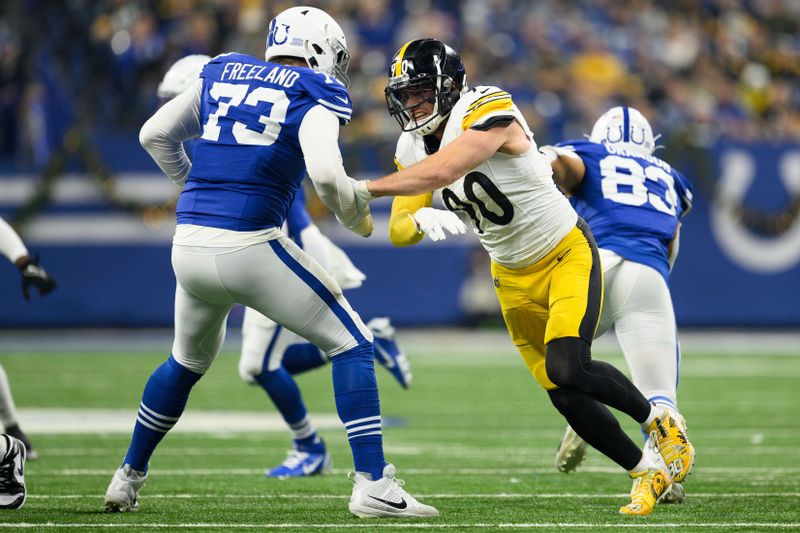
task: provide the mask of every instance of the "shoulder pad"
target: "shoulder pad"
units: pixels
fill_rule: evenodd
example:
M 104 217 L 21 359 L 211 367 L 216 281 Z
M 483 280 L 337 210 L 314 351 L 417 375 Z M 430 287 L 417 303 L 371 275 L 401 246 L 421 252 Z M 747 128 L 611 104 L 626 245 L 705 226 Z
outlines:
M 352 104 L 346 87 L 340 82 L 328 74 L 308 69 L 301 69 L 304 71 L 301 75 L 300 79 L 303 86 L 308 92 L 312 99 L 323 106 L 337 116 L 344 125 L 351 120 L 352 113 Z

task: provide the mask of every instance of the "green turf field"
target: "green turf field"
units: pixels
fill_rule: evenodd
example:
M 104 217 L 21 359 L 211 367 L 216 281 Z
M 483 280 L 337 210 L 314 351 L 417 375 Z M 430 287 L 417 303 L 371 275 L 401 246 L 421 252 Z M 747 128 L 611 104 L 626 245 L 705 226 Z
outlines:
M 343 430 L 329 426 L 321 432 L 333 454 L 335 470 L 331 476 L 283 481 L 265 479 L 263 469 L 280 463 L 289 444 L 288 433 L 259 431 L 232 433 L 216 429 L 211 421 L 204 433 L 173 433 L 167 436 L 151 461 L 150 479 L 141 494 L 141 512 L 118 515 L 102 513 L 104 490 L 127 447 L 129 433 L 31 434 L 42 459 L 27 464 L 28 500 L 23 510 L 0 513 L 0 527 L 91 531 L 111 528 L 180 530 L 289 529 L 305 531 L 435 529 L 460 531 L 528 528 L 579 531 L 636 529 L 658 525 L 658 531 L 739 531 L 800 530 L 800 427 L 796 414 L 800 405 L 800 357 L 764 354 L 723 356 L 684 352 L 680 400 L 698 456 L 694 471 L 686 483 L 687 503 L 678 506 L 659 505 L 649 517 L 628 517 L 617 514 L 631 485 L 625 473 L 594 451 L 578 473 L 565 475 L 555 471 L 552 459 L 565 424 L 506 343 L 496 349 L 472 346 L 467 335 L 462 346 L 451 343 L 440 349 L 415 350 L 412 354 L 414 388 L 403 392 L 385 371 L 379 369 L 387 455 L 413 495 L 439 508 L 442 517 L 425 521 L 363 521 L 350 516 L 346 508 L 351 486 L 345 475 L 352 465 Z M 6 353 L 0 359 L 11 380 L 17 404 L 25 412 L 33 408 L 130 410 L 131 427 L 144 381 L 165 356 L 154 353 Z M 194 390 L 186 414 L 217 410 L 274 412 L 262 390 L 243 385 L 237 376 L 235 354 L 225 352 Z M 299 378 L 311 414 L 328 420 L 334 414 L 329 367 Z M 639 442 L 638 428 L 626 418 L 623 425 Z

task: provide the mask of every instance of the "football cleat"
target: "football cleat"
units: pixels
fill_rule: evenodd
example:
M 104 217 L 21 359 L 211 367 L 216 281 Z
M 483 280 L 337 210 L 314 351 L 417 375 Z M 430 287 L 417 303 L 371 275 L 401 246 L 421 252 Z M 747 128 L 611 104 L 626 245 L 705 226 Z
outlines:
M 395 336 L 396 331 L 388 317 L 372 318 L 366 325 L 372 331 L 374 338 L 375 359 L 391 373 L 403 388 L 409 388 L 412 380 L 412 374 L 409 360 L 406 354 L 400 349 Z
M 138 511 L 138 494 L 145 482 L 147 474 L 133 469 L 129 464 L 126 464 L 115 472 L 105 496 L 105 506 L 104 508 L 106 512 L 131 512 Z
M 667 473 L 662 468 L 651 468 L 635 473 L 630 473 L 630 477 L 634 480 L 631 492 L 631 502 L 618 510 L 621 514 L 638 515 L 646 515 L 651 513 L 653 508 L 660 499 L 664 497 L 672 483 Z
M 647 429 L 648 438 L 657 449 L 665 463 L 672 482 L 681 483 L 691 471 L 695 456 L 695 449 L 688 439 L 685 422 L 682 416 L 665 407 L 661 416 L 655 418 Z
M 31 443 L 27 436 L 21 429 L 17 423 L 12 426 L 8 426 L 6 429 L 6 434 L 19 440 L 24 444 L 26 451 L 26 461 L 30 461 L 37 460 L 39 456 L 36 450 L 33 448 Z
M 582 462 L 586 456 L 588 448 L 588 443 L 581 438 L 570 426 L 568 426 L 558 448 L 555 460 L 555 466 L 560 472 L 567 473 L 574 471 Z
M 7 442 L 7 450 L 5 455 L 0 462 L 0 509 L 18 509 L 22 507 L 26 500 L 26 490 L 24 478 L 24 469 L 26 457 L 26 450 L 23 442 L 13 437 L 4 434 L 1 438 L 5 438 Z
M 287 454 L 287 458 L 279 465 L 265 472 L 265 476 L 274 478 L 283 479 L 298 477 L 304 477 L 324 474 L 330 472 L 332 468 L 332 458 L 323 446 L 320 453 L 316 453 L 309 451 L 301 451 L 297 449 L 290 450 Z
M 403 489 L 404 481 L 395 478 L 396 470 L 392 464 L 388 463 L 383 470 L 383 477 L 375 482 L 359 472 L 351 473 L 348 476 L 354 484 L 352 495 L 349 504 L 349 509 L 352 514 L 361 518 L 383 518 L 387 517 L 400 518 L 422 518 L 439 516 L 438 510 L 431 506 L 420 503 Z
M 661 500 L 661 504 L 680 504 L 684 503 L 686 496 L 685 489 L 682 483 L 673 483 L 670 488 Z

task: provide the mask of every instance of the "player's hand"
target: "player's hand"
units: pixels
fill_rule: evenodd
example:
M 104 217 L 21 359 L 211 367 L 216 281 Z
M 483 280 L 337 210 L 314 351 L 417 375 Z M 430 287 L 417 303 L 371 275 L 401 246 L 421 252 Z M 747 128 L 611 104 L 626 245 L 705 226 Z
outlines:
M 354 226 L 347 228 L 355 233 L 364 237 L 369 237 L 372 233 L 374 228 L 373 225 L 373 219 L 369 211 L 366 216 L 362 217 Z
M 24 266 L 20 266 L 22 289 L 24 297 L 26 301 L 30 301 L 30 288 L 32 286 L 38 289 L 40 295 L 43 296 L 49 293 L 56 288 L 56 284 L 54 280 L 42 267 L 38 265 L 38 260 L 34 258 L 27 261 Z
M 434 241 L 444 240 L 446 237 L 446 231 L 454 235 L 466 233 L 466 226 L 456 214 L 450 211 L 428 207 L 424 207 L 417 210 L 412 216 L 417 226 L 419 232 L 424 232 Z
M 367 180 L 354 180 L 353 187 L 356 208 L 359 213 L 369 212 L 369 202 L 374 199 L 374 197 L 367 188 Z

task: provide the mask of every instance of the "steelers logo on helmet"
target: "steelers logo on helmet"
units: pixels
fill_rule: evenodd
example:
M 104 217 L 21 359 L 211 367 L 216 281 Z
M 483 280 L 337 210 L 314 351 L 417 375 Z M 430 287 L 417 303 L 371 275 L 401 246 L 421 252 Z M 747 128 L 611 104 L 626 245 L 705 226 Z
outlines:
M 410 41 L 402 46 L 394 56 L 389 69 L 389 80 L 385 90 L 386 101 L 389 112 L 398 122 L 403 130 L 412 132 L 424 136 L 433 133 L 448 115 L 457 101 L 467 90 L 466 76 L 464 66 L 459 55 L 450 47 L 438 40 L 429 38 Z

